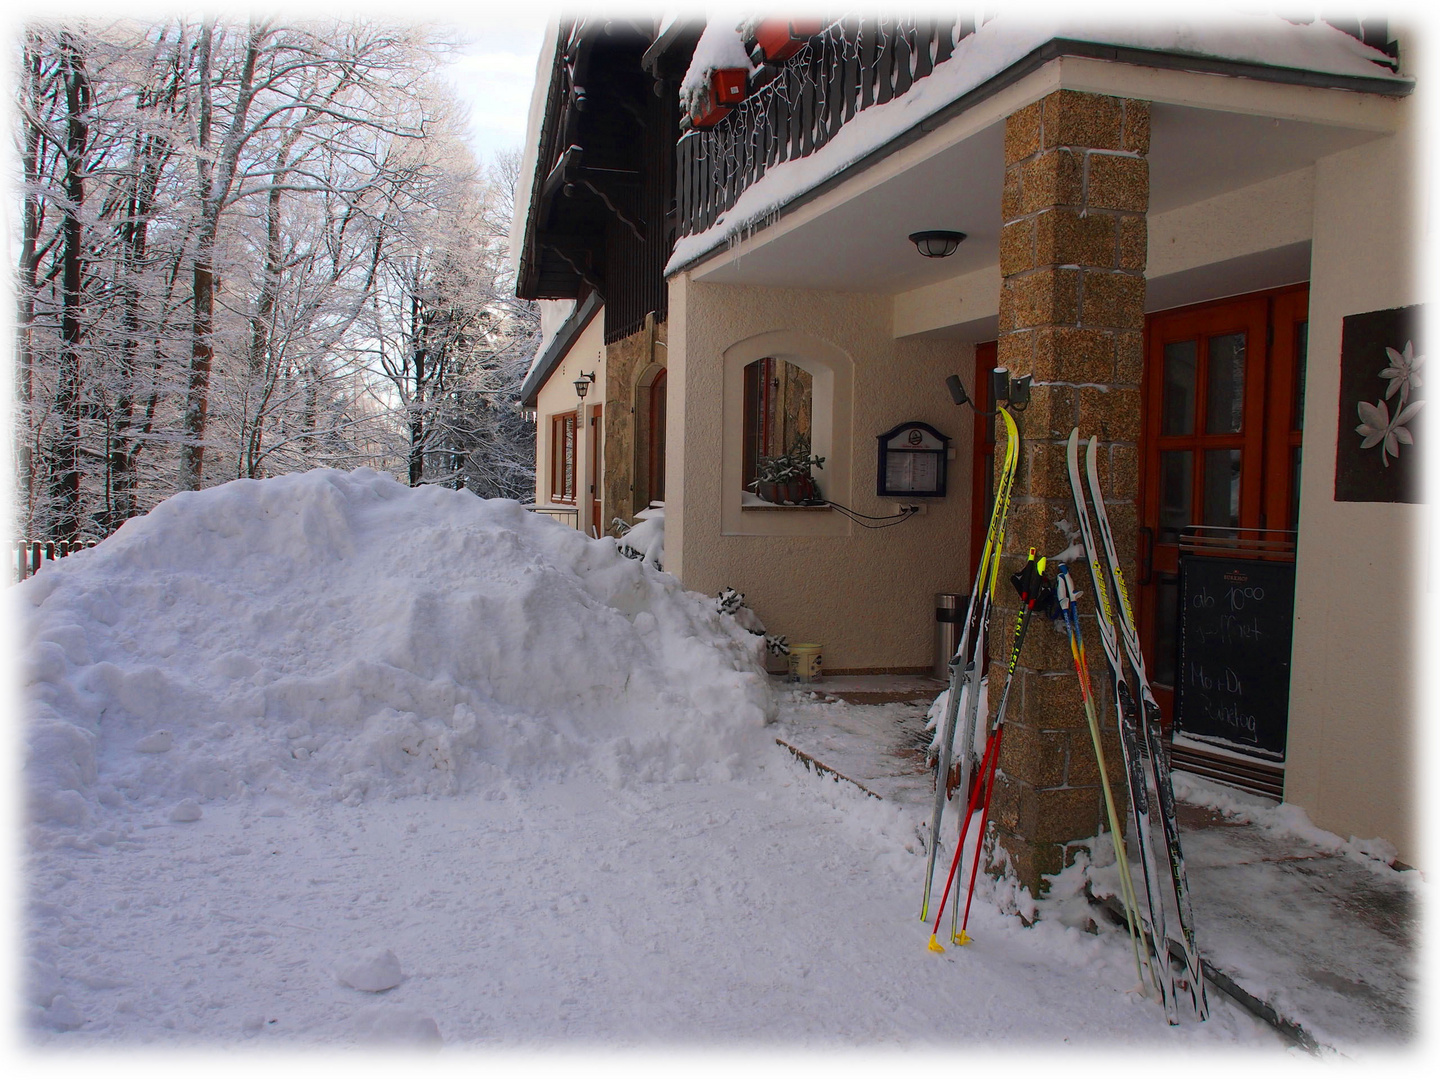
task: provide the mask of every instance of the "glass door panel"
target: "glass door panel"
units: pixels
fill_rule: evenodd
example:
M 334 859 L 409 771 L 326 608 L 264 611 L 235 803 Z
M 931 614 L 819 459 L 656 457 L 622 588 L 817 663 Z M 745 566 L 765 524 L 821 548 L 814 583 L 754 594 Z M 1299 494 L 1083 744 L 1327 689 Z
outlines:
M 1210 336 L 1206 343 L 1207 371 L 1206 434 L 1238 433 L 1242 431 L 1245 384 L 1246 332 Z
M 1204 452 L 1204 488 L 1200 524 L 1235 529 L 1240 523 L 1241 450 L 1237 449 L 1217 449 Z
M 1156 582 L 1156 636 L 1147 668 L 1154 685 L 1170 688 L 1174 686 L 1175 672 L 1178 656 L 1178 611 L 1179 579 L 1177 574 L 1158 574 Z
M 1167 435 L 1189 435 L 1193 430 L 1196 402 L 1196 372 L 1197 342 L 1193 340 L 1182 340 L 1167 344 L 1164 349 L 1163 363 L 1164 377 L 1164 393 L 1162 410 L 1161 433 Z
M 1191 523 L 1193 462 L 1194 452 L 1187 450 L 1160 451 L 1161 490 L 1159 513 L 1160 542 L 1164 544 L 1177 544 L 1180 530 Z

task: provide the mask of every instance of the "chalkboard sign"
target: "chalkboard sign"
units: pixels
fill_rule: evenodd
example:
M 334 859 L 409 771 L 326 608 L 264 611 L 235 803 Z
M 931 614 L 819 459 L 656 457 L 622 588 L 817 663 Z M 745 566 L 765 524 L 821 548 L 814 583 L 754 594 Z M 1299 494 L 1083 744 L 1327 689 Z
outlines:
M 1180 558 L 1180 647 L 1175 693 L 1175 725 L 1179 731 L 1205 739 L 1223 741 L 1228 747 L 1268 758 L 1285 757 L 1293 621 L 1295 564 L 1242 558 L 1181 554 Z

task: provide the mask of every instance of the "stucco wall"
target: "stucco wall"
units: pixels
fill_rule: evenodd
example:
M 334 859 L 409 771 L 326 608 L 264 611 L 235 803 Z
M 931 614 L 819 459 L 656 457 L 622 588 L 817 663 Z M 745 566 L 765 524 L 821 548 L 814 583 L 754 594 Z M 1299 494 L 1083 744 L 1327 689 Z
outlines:
M 973 375 L 973 345 L 892 337 L 891 297 L 703 284 L 681 274 L 671 281 L 669 338 L 670 420 L 667 443 L 667 568 L 679 574 L 686 587 L 713 594 L 728 584 L 745 593 L 769 629 L 796 642 L 821 641 L 826 669 L 928 669 L 933 646 L 933 593 L 968 591 L 970 452 L 973 413 L 953 406 L 943 384 L 947 375 L 958 371 L 969 385 Z M 893 512 L 891 503 L 875 496 L 876 436 L 905 420 L 925 421 L 953 438 L 947 498 L 928 503 L 924 514 L 891 528 L 868 531 L 829 511 L 746 511 L 745 530 L 796 531 L 798 535 L 736 535 L 722 523 L 722 506 L 739 500 L 722 482 L 726 426 L 742 423 L 726 396 L 727 349 L 730 367 L 774 342 L 805 353 L 807 341 L 848 374 L 849 421 L 831 445 L 850 444 L 840 460 L 829 460 L 818 478 L 826 494 L 863 513 L 877 516 Z
M 1428 506 L 1334 502 L 1336 438 L 1353 438 L 1357 417 L 1339 415 L 1339 358 L 1343 317 L 1421 302 L 1414 262 L 1427 230 L 1420 201 L 1415 198 L 1416 136 L 1412 126 L 1391 137 L 1319 161 L 1315 169 L 1308 373 L 1306 390 L 1286 798 L 1304 807 L 1316 824 L 1346 836 L 1384 837 L 1398 845 L 1402 861 L 1417 863 L 1415 776 L 1419 636 L 1414 599 L 1422 594 L 1421 541 L 1430 524 Z

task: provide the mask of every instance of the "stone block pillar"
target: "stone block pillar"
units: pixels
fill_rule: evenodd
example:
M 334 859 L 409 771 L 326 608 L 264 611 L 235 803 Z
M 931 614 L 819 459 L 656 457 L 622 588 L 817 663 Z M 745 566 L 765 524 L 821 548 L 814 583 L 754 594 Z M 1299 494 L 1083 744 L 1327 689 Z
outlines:
M 998 363 L 1017 375 L 1034 375 L 1033 401 L 1018 415 L 1025 444 L 1004 545 L 1003 573 L 990 628 L 992 723 L 1019 605 L 1007 576 L 1021 566 L 1031 545 L 1046 556 L 1058 555 L 1078 539 L 1065 459 L 1065 440 L 1078 423 L 1082 440 L 1096 434 L 1106 503 L 1128 582 L 1134 579 L 1147 232 L 1149 103 L 1061 89 L 1006 119 Z M 1100 781 L 1066 636 L 1059 624 L 1033 616 L 1012 689 L 991 817 L 994 839 L 1023 883 L 1040 896 L 1044 875 L 1057 873 L 1072 859 L 1074 842 L 1097 834 L 1105 820 Z M 1123 801 L 1124 782 L 1104 657 L 1095 634 L 1092 590 L 1083 557 L 1070 563 L 1082 598 L 1093 690 L 1101 709 L 1112 788 Z

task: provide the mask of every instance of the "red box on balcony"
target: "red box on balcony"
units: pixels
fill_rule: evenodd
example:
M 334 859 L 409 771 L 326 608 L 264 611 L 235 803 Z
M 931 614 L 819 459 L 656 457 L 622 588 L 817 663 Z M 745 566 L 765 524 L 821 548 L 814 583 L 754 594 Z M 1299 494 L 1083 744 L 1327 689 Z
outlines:
M 705 113 L 699 116 L 692 113 L 690 117 L 691 127 L 698 129 L 705 129 L 712 128 L 727 116 L 730 111 L 729 107 L 712 105 Z
M 733 106 L 743 101 L 747 94 L 748 71 L 743 68 L 715 69 L 711 75 L 711 90 L 710 101 L 712 106 Z
M 821 20 L 817 18 L 786 19 L 782 18 L 769 18 L 761 21 L 755 31 L 755 41 L 763 51 L 767 62 L 777 63 L 793 56 L 812 37 L 819 33 L 822 28 Z

